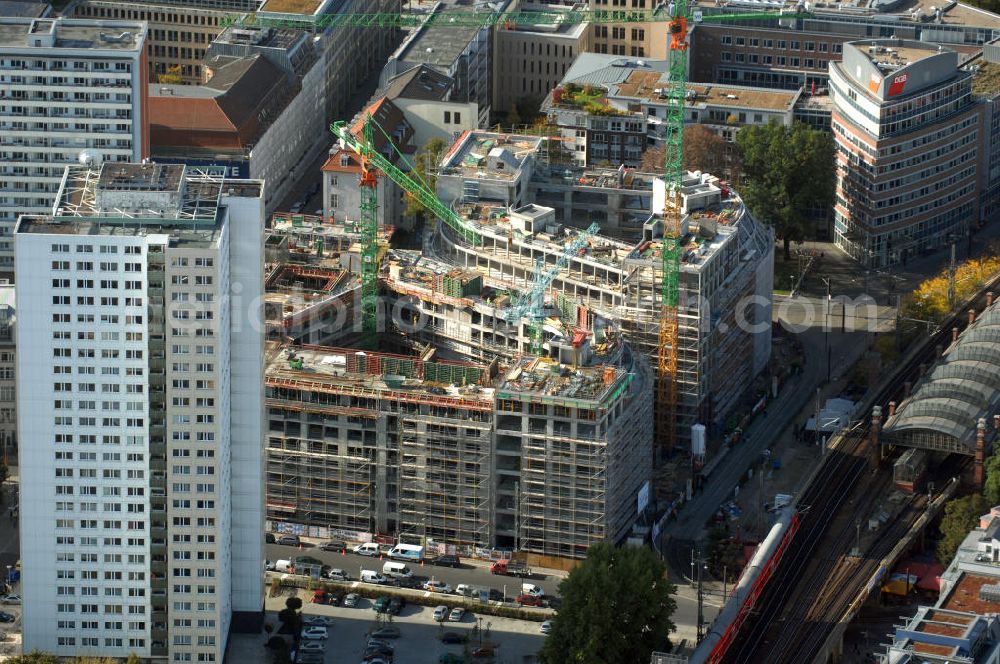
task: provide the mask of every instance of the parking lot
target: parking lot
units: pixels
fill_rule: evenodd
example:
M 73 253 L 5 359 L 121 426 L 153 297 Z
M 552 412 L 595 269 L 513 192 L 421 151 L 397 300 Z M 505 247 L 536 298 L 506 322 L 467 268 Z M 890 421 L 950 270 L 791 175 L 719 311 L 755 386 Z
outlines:
M 312 592 L 303 590 L 298 595 L 304 601 L 303 612 L 305 617 L 319 615 L 331 618 L 324 660 L 326 664 L 361 662 L 369 634 L 383 625 L 399 627 L 401 637 L 389 640 L 395 650 L 394 664 L 439 664 L 443 655 L 450 652 L 455 658 L 463 657 L 467 664 L 527 664 L 534 661 L 545 637 L 540 630 L 540 623 L 492 616 L 479 616 L 467 612 L 462 621 L 438 623 L 433 620 L 434 607 L 406 605 L 398 616 L 386 617 L 386 622 L 380 623 L 369 599 L 362 598 L 355 608 L 310 604 Z M 262 653 L 263 635 L 233 635 L 227 659 L 231 661 L 259 661 Z M 277 616 L 290 594 L 266 599 L 267 620 L 278 628 Z M 457 633 L 466 637 L 467 644 L 448 645 L 441 642 L 444 633 Z M 495 645 L 495 656 L 472 657 L 471 653 L 484 645 Z M 447 598 L 442 596 L 442 604 L 448 605 Z

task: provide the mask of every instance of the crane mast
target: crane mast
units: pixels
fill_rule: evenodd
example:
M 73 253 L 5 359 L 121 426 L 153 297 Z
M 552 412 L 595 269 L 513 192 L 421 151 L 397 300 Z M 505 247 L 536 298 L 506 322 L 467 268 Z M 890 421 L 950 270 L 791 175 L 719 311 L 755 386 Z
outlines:
M 667 102 L 665 129 L 665 181 L 666 197 L 663 214 L 663 229 L 661 303 L 655 408 L 657 441 L 671 451 L 675 445 L 677 437 L 678 365 L 678 315 L 680 256 L 681 191 L 683 180 L 683 137 L 687 66 L 688 0 L 674 0 L 671 13 L 672 19 L 668 24 L 669 46 Z

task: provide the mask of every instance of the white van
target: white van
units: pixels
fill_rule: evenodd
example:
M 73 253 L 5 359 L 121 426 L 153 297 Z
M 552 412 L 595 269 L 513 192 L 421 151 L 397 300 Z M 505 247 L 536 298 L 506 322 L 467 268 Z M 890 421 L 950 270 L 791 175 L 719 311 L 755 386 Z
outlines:
M 277 560 L 274 564 L 274 571 L 282 573 L 292 573 L 292 564 L 290 560 Z
M 412 576 L 412 572 L 404 563 L 394 562 L 386 562 L 383 567 L 382 572 L 383 575 L 390 578 L 409 578 Z
M 360 580 L 363 582 L 377 584 L 384 584 L 388 580 L 381 574 L 372 570 L 362 570 Z
M 528 583 L 522 583 L 522 594 L 530 595 L 534 597 L 538 597 L 540 598 L 544 596 L 544 592 L 543 589 L 536 585 Z
M 353 552 L 356 554 L 368 556 L 376 556 L 380 554 L 379 544 L 372 542 L 368 542 L 357 545 L 353 548 Z

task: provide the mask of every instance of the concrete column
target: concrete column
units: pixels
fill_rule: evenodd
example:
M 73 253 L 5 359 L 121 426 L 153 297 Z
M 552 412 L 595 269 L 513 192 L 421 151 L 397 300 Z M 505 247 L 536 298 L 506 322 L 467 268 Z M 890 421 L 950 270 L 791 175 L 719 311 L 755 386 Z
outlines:
M 975 449 L 973 482 L 976 489 L 982 489 L 984 481 L 985 440 L 986 424 L 985 418 L 979 418 L 978 422 Z

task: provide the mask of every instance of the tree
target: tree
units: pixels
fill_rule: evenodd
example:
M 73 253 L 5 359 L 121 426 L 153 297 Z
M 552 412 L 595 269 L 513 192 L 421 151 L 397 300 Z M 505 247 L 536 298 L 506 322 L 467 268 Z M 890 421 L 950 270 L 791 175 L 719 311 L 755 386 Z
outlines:
M 428 140 L 420 151 L 415 155 L 413 167 L 412 178 L 418 183 L 424 183 L 431 191 L 436 193 L 437 167 L 447 148 L 447 144 L 441 138 L 433 137 Z M 407 199 L 406 214 L 410 216 L 427 213 L 428 209 L 418 200 L 414 197 L 408 195 Z
M 993 454 L 986 460 L 985 467 L 985 480 L 983 490 L 983 494 L 986 501 L 989 506 L 1000 505 L 1000 450 L 995 449 Z
M 544 664 L 630 664 L 649 661 L 652 651 L 669 649 L 669 633 L 675 629 L 671 617 L 677 605 L 672 595 L 675 589 L 666 577 L 666 567 L 649 547 L 616 548 L 606 542 L 591 547 L 584 562 L 572 570 L 558 588 L 563 600 L 558 617 L 540 653 L 540 661 Z
M 177 65 L 167 68 L 165 73 L 158 75 L 158 83 L 163 85 L 180 84 L 183 82 L 181 65 Z
M 5 664 L 59 664 L 59 658 L 54 655 L 36 650 L 25 654 L 9 657 L 4 660 Z
M 783 241 L 785 260 L 791 260 L 790 243 L 804 240 L 808 226 L 808 212 L 812 209 L 827 209 L 833 204 L 835 184 L 834 144 L 831 134 L 810 128 L 801 122 L 789 127 L 772 122 L 765 125 L 754 125 L 741 128 L 736 139 L 746 177 L 739 190 L 744 201 L 757 219 L 774 227 L 777 237 Z
M 506 121 L 508 127 L 513 128 L 523 123 L 521 115 L 518 108 L 518 104 L 514 102 L 511 106 L 507 114 Z
M 693 124 L 685 127 L 683 139 L 683 169 L 690 171 L 703 171 L 731 181 L 737 179 L 740 173 L 739 156 L 735 147 L 706 125 Z M 646 150 L 643 154 L 640 168 L 643 172 L 660 173 L 665 172 L 665 147 L 660 146 Z
M 979 516 L 987 512 L 990 504 L 983 495 L 978 493 L 961 498 L 952 499 L 944 506 L 944 513 L 939 528 L 942 538 L 937 545 L 937 556 L 942 563 L 947 564 L 953 557 L 971 529 L 977 525 Z
M 141 664 L 142 660 L 135 652 L 131 652 L 128 657 L 125 664 Z

